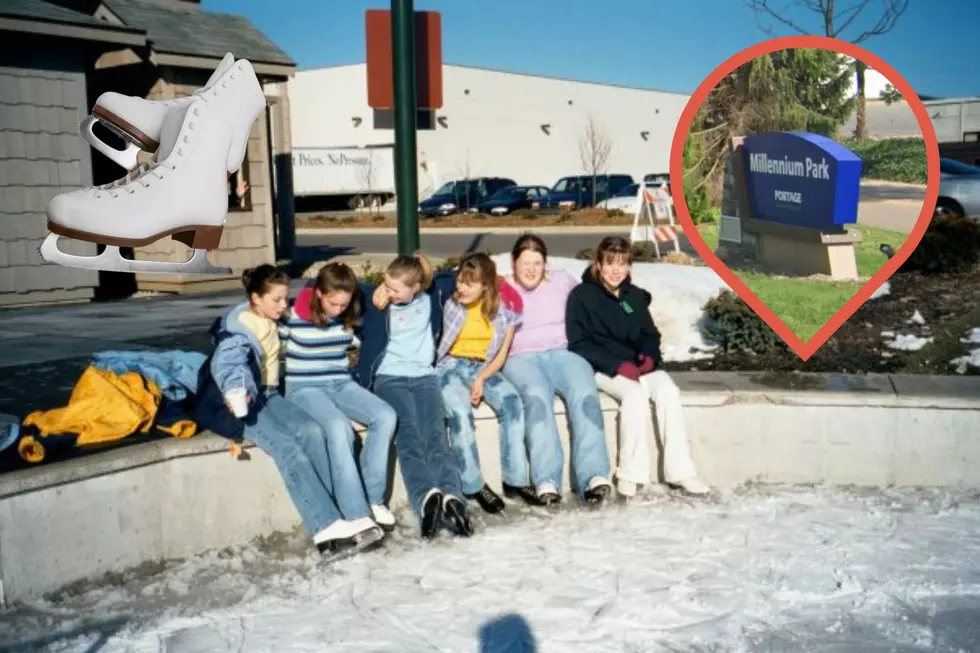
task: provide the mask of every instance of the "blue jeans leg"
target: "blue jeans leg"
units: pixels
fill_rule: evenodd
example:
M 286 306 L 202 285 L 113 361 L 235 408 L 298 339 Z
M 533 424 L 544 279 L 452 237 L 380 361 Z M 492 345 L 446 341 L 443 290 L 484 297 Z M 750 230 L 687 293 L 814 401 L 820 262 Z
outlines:
M 425 495 L 432 489 L 439 489 L 446 493 L 462 498 L 459 475 L 459 468 L 446 436 L 444 412 L 438 379 L 433 375 L 416 378 L 387 376 L 379 376 L 375 383 L 375 391 L 380 398 L 389 404 L 398 416 L 394 439 L 401 472 L 410 502 L 417 515 L 421 513 L 421 504 Z
M 497 413 L 501 453 L 501 476 L 505 484 L 517 487 L 523 487 L 529 485 L 529 474 L 523 402 L 517 389 L 500 374 L 496 373 L 487 379 L 484 384 L 484 400 Z
M 556 391 L 549 378 L 542 359 L 544 355 L 536 353 L 527 353 L 509 357 L 501 373 L 517 390 L 522 400 L 526 430 L 526 441 L 529 459 L 531 483 L 537 488 L 547 483 L 552 483 L 561 491 L 564 457 L 553 408 Z
M 323 438 L 323 432 L 319 425 L 303 411 L 288 402 L 279 393 L 270 393 L 261 409 L 251 412 L 245 419 L 244 436 L 273 459 L 283 479 L 288 492 L 308 533 L 312 536 L 341 517 L 333 498 L 322 482 L 308 455 L 294 434 L 301 433 L 308 439 L 316 437 Z
M 573 488 L 579 492 L 583 492 L 592 478 L 601 477 L 608 479 L 610 474 L 609 454 L 604 431 L 604 423 L 594 373 L 590 365 L 580 356 L 567 350 L 558 350 L 546 354 L 544 358 L 545 371 L 551 383 L 566 403 L 571 430 L 571 457 L 573 476 Z
M 342 515 L 349 520 L 366 517 L 371 515 L 354 452 L 355 435 L 349 420 L 340 408 L 327 386 L 301 386 L 298 390 L 287 391 L 287 399 L 314 419 L 321 426 L 322 436 L 318 442 L 311 438 L 304 445 L 325 486 L 332 492 Z
M 364 487 L 370 504 L 383 504 L 386 492 L 391 449 L 397 421 L 397 416 L 393 407 L 349 377 L 329 384 L 329 390 L 337 407 L 349 418 L 365 426 L 367 431 L 360 454 L 360 464 Z
M 438 371 L 445 416 L 448 421 L 450 446 L 455 455 L 460 471 L 461 486 L 464 494 L 471 495 L 479 491 L 485 483 L 480 468 L 479 455 L 475 439 L 475 422 L 470 399 L 470 388 L 465 379 L 465 371 L 461 371 L 457 365 L 440 367 Z

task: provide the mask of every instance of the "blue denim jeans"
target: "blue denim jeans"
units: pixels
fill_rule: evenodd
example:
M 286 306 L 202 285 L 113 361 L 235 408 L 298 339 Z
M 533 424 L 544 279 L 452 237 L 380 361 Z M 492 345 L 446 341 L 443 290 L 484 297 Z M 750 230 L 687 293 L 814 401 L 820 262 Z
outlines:
M 482 488 L 485 482 L 480 469 L 479 457 L 475 436 L 475 423 L 473 409 L 470 399 L 472 385 L 482 361 L 458 359 L 452 358 L 438 367 L 446 415 L 449 421 L 450 442 L 461 467 L 461 479 L 463 491 L 467 494 L 474 494 Z M 502 479 L 505 484 L 518 487 L 526 486 L 529 481 L 529 476 L 525 435 L 524 411 L 520 395 L 514 386 L 498 372 L 484 382 L 484 400 L 497 414 L 499 427 L 501 470 Z
M 366 389 L 350 377 L 346 376 L 313 386 L 300 386 L 287 389 L 286 398 L 304 410 L 324 428 L 332 481 L 331 489 L 343 514 L 359 514 L 365 512 L 365 495 L 371 504 L 384 503 L 391 446 L 397 419 L 395 412 L 388 404 Z M 360 470 L 355 457 L 355 435 L 350 419 L 362 424 L 368 428 L 360 454 Z
M 332 494 L 328 489 L 321 475 L 321 469 L 330 470 L 324 443 L 325 436 L 323 428 L 305 412 L 288 401 L 274 389 L 265 391 L 265 399 L 259 409 L 250 411 L 244 420 L 244 436 L 273 459 L 283 479 L 288 492 L 308 533 L 312 536 L 342 517 Z M 361 515 L 352 515 L 347 518 L 369 516 L 365 513 Z
M 610 465 L 598 392 L 592 368 L 583 358 L 565 349 L 510 355 L 501 373 L 518 389 L 524 406 L 532 483 L 538 488 L 545 483 L 552 483 L 560 489 L 564 459 L 553 409 L 555 394 L 559 395 L 566 404 L 571 433 L 572 486 L 575 492 L 583 492 L 589 481 L 596 476 L 609 479 Z
M 410 502 L 417 515 L 421 515 L 421 502 L 431 489 L 436 489 L 465 501 L 460 485 L 460 471 L 446 435 L 445 416 L 438 378 L 434 374 L 420 377 L 402 377 L 379 375 L 375 381 L 374 389 L 377 396 L 389 404 L 398 415 L 394 439 L 402 476 Z

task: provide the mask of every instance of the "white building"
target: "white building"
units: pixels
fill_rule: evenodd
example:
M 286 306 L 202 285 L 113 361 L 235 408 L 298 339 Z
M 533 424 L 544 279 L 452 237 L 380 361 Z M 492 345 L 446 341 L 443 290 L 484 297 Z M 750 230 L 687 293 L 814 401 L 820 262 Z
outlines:
M 420 199 L 444 182 L 467 177 L 495 176 L 513 179 L 519 184 L 552 185 L 562 176 L 587 173 L 579 148 L 590 117 L 612 145 L 604 172 L 630 174 L 638 181 L 647 173 L 668 173 L 670 148 L 676 125 L 690 95 L 542 77 L 447 64 L 443 68 L 444 107 L 419 117 L 418 142 Z M 367 103 L 366 63 L 299 71 L 289 83 L 295 195 L 340 195 L 366 192 L 366 164 L 371 161 L 372 191 L 393 190 L 392 158 L 394 134 L 391 112 L 375 112 Z

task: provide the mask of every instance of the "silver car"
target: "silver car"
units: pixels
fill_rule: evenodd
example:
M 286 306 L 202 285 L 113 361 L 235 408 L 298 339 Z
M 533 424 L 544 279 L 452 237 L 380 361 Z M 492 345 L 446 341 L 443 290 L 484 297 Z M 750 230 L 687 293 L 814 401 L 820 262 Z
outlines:
M 980 221 L 980 168 L 956 160 L 945 158 L 940 158 L 940 184 L 936 210 L 937 214 L 952 214 L 969 216 L 974 219 Z

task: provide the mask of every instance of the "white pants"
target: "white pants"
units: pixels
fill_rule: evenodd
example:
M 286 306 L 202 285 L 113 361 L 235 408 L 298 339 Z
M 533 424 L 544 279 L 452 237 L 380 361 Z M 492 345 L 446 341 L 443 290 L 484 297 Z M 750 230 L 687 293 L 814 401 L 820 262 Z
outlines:
M 620 402 L 620 417 L 617 478 L 639 484 L 651 483 L 651 462 L 650 447 L 654 418 L 664 452 L 664 480 L 668 483 L 676 483 L 696 475 L 696 470 L 691 455 L 682 412 L 679 389 L 666 372 L 659 370 L 640 377 L 639 383 L 619 375 L 612 377 L 597 372 L 595 376 L 598 388 Z M 655 407 L 655 415 L 651 405 L 652 401 Z

